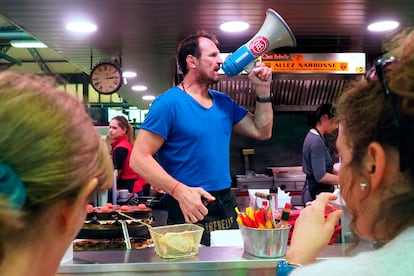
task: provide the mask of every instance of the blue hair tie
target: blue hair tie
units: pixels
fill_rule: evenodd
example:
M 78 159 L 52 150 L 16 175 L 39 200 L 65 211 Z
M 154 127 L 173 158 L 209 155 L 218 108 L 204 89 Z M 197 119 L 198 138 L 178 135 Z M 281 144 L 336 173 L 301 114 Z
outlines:
M 23 206 L 26 200 L 26 190 L 24 185 L 21 180 L 10 166 L 0 161 L 0 195 L 4 196 L 10 205 L 11 203 L 13 209 L 20 210 Z

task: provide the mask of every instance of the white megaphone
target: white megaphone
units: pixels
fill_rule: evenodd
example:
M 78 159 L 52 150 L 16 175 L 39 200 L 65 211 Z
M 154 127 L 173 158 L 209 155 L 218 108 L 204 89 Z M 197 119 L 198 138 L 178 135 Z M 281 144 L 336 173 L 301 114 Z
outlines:
M 292 32 L 289 27 L 279 14 L 272 9 L 268 8 L 266 12 L 266 17 L 262 26 L 256 35 L 246 43 L 240 47 L 233 53 L 227 57 L 222 66 L 222 68 L 225 74 L 230 77 L 237 75 L 245 69 L 251 68 L 250 64 L 254 62 L 256 58 L 260 56 L 268 51 L 276 48 L 289 46 L 294 48 L 296 45 L 296 40 Z

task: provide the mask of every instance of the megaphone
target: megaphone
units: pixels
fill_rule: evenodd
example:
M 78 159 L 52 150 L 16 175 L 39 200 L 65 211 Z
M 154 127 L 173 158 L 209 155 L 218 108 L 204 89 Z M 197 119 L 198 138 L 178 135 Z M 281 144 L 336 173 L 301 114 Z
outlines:
M 289 27 L 279 14 L 272 9 L 268 8 L 266 12 L 266 17 L 262 26 L 255 36 L 246 43 L 238 48 L 235 52 L 228 56 L 224 62 L 222 68 L 225 74 L 230 77 L 238 75 L 239 73 L 248 68 L 250 64 L 254 62 L 256 58 L 260 56 L 268 51 L 276 48 L 289 46 L 294 47 L 296 46 L 296 40 L 292 32 Z

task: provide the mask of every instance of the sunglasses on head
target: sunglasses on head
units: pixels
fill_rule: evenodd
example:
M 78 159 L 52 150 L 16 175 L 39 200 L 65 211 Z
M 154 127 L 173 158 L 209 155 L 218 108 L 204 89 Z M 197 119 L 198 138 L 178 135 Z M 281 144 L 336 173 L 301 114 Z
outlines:
M 404 152 L 401 147 L 401 141 L 402 137 L 400 132 L 401 130 L 399 118 L 397 115 L 397 99 L 396 94 L 391 91 L 388 85 L 385 73 L 387 67 L 390 66 L 397 61 L 395 57 L 386 57 L 382 56 L 375 61 L 371 69 L 367 71 L 366 78 L 371 81 L 380 81 L 382 89 L 389 103 L 390 103 L 392 120 L 392 124 L 395 129 L 398 136 L 400 140 L 398 143 L 400 155 L 400 171 L 404 170 L 407 166 L 407 162 L 405 161 Z
M 366 78 L 371 81 L 377 80 L 381 83 L 382 89 L 386 96 L 391 102 L 392 109 L 393 123 L 394 127 L 398 128 L 399 124 L 398 119 L 395 108 L 395 98 L 389 87 L 385 74 L 385 69 L 396 61 L 396 57 L 389 57 L 381 56 L 380 58 L 376 59 L 373 66 L 368 70 L 366 74 Z

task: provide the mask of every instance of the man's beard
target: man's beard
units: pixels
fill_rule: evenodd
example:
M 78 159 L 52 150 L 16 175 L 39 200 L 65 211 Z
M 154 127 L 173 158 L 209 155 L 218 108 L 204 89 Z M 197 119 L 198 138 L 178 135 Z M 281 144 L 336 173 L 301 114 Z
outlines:
M 217 75 L 217 78 L 215 78 L 213 77 L 210 82 L 210 84 L 215 84 L 219 82 L 220 80 L 220 79 Z
M 215 84 L 219 82 L 221 80 L 219 79 L 212 79 L 210 84 Z

